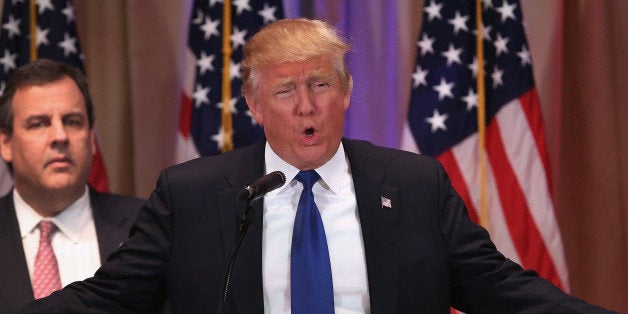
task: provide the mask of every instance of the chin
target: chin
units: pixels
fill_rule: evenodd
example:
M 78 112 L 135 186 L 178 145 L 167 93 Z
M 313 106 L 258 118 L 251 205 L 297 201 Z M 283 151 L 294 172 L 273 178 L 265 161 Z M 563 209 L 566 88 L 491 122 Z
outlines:
M 77 180 L 76 180 L 72 178 L 56 178 L 58 179 L 52 181 L 47 184 L 47 187 L 52 190 L 60 190 L 77 189 L 78 185 Z
M 305 155 L 299 156 L 299 159 L 302 170 L 306 170 L 313 169 L 317 168 L 321 166 L 331 158 L 325 158 L 323 154 L 307 154 Z

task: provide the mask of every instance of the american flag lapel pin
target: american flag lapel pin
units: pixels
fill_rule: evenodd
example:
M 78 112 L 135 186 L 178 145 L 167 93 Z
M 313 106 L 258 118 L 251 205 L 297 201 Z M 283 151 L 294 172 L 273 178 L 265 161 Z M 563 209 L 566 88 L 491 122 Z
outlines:
M 382 208 L 392 208 L 391 201 L 391 200 L 383 196 L 381 196 L 381 204 Z

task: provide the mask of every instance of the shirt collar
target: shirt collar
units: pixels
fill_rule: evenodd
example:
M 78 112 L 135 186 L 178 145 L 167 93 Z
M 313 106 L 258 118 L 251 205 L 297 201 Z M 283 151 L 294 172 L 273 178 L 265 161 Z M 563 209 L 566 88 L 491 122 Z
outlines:
M 342 183 L 342 175 L 348 172 L 348 163 L 342 142 L 341 142 L 334 156 L 327 162 L 320 167 L 315 169 L 321 178 L 322 182 L 321 186 L 335 194 L 339 194 Z M 300 170 L 285 161 L 275 153 L 266 141 L 265 156 L 265 161 L 266 173 L 277 171 L 283 172 L 286 176 L 287 183 L 283 186 L 267 194 L 271 195 L 277 195 L 285 193 L 296 184 L 293 179 Z
M 72 203 L 57 216 L 45 218 L 38 214 L 20 195 L 17 189 L 13 189 L 13 198 L 22 239 L 33 232 L 41 220 L 47 220 L 51 221 L 57 226 L 58 230 L 73 242 L 77 243 L 80 235 L 83 229 L 88 223 L 92 217 L 91 212 L 92 212 L 90 200 L 87 185 L 82 196 Z

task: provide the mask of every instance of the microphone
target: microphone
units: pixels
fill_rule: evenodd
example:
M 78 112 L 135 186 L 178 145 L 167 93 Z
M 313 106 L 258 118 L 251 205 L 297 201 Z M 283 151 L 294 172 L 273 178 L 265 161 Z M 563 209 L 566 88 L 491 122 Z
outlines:
M 254 200 L 258 198 L 262 197 L 269 192 L 280 187 L 285 184 L 286 180 L 285 174 L 280 171 L 274 171 L 258 179 L 252 183 L 244 187 L 242 191 L 238 194 L 238 198 L 241 199 Z
M 274 171 L 258 179 L 252 183 L 244 187 L 242 191 L 238 194 L 238 199 L 243 199 L 247 200 L 248 205 L 246 210 L 242 216 L 240 221 L 240 225 L 237 231 L 234 246 L 230 251 L 224 274 L 219 307 L 217 313 L 224 314 L 226 310 L 227 298 L 229 293 L 232 275 L 236 259 L 249 228 L 253 224 L 254 208 L 252 202 L 262 197 L 267 193 L 282 186 L 286 181 L 285 174 L 279 171 Z

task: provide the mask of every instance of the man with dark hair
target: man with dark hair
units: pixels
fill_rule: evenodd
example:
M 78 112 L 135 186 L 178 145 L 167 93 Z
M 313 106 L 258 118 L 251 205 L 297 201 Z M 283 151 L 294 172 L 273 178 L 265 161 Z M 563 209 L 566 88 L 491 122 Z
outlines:
M 498 252 L 484 229 L 470 221 L 463 203 L 454 190 L 442 166 L 429 157 L 376 146 L 367 142 L 342 138 L 344 115 L 349 106 L 352 82 L 344 58 L 349 46 L 327 23 L 305 19 L 287 19 L 270 24 L 253 36 L 244 48 L 243 71 L 243 93 L 254 119 L 263 126 L 267 140 L 223 155 L 198 159 L 166 169 L 161 173 L 156 187 L 132 228 L 130 236 L 93 277 L 74 284 L 26 307 L 22 313 L 148 313 L 156 311 L 168 296 L 172 313 L 267 313 L 319 314 L 340 313 L 449 313 L 451 306 L 469 313 L 605 313 L 609 312 L 569 296 L 531 271 L 527 271 Z M 254 213 L 247 212 L 246 202 L 237 202 L 243 186 L 275 170 L 285 173 L 286 184 L 266 194 L 262 202 L 253 203 Z M 252 216 L 254 222 L 243 242 L 229 279 L 228 293 L 223 293 L 223 275 L 244 212 Z
M 10 78 L 0 100 L 0 153 L 12 170 L 14 185 L 13 190 L 0 199 L 0 313 L 15 311 L 34 299 L 44 297 L 70 283 L 90 277 L 127 236 L 131 225 L 143 201 L 133 197 L 96 192 L 87 185 L 95 147 L 93 126 L 94 120 L 93 108 L 86 79 L 80 70 L 66 64 L 40 59 L 19 68 Z

